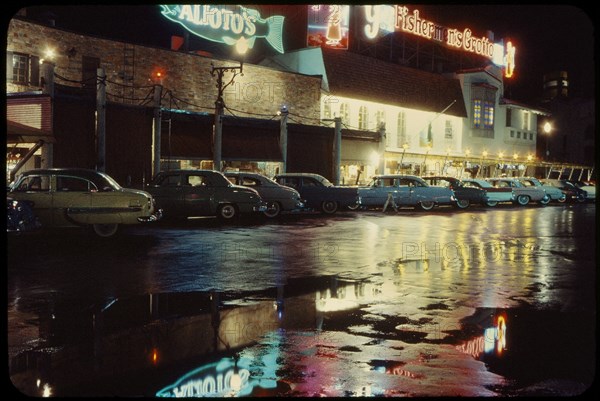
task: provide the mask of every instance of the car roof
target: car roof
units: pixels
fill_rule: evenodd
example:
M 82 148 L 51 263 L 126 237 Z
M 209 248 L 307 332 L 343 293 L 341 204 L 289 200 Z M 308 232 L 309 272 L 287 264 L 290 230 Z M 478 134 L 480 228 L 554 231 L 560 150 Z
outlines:
M 222 173 L 216 170 L 202 169 L 170 169 L 168 170 L 163 170 L 156 174 L 165 173 L 217 173 L 221 174 Z
M 281 174 L 276 174 L 275 177 L 310 177 L 317 178 L 324 177 L 320 175 L 315 173 L 279 173 Z
M 92 169 L 78 168 L 46 168 L 42 169 L 34 169 L 23 172 L 21 176 L 39 175 L 37 174 L 48 175 L 60 175 L 58 174 L 70 175 L 87 179 L 93 182 L 97 185 L 105 185 L 107 182 L 107 180 L 103 174 L 107 174 Z
M 375 175 L 374 174 L 373 179 L 378 178 L 406 178 L 417 179 L 421 179 L 423 178 L 415 175 L 395 174 L 386 174 L 384 175 Z

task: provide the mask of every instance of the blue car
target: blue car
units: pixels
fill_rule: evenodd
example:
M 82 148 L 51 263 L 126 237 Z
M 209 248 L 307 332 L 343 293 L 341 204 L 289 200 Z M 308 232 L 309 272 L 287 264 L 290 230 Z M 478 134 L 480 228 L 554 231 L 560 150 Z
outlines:
M 444 205 L 456 205 L 456 198 L 453 190 L 449 188 L 431 186 L 424 181 L 421 177 L 409 175 L 379 175 L 373 177 L 371 183 L 367 186 L 358 188 L 361 206 L 368 208 L 382 208 L 386 203 L 390 206 L 405 207 L 403 206 L 418 207 L 424 210 L 430 210 L 437 206 Z

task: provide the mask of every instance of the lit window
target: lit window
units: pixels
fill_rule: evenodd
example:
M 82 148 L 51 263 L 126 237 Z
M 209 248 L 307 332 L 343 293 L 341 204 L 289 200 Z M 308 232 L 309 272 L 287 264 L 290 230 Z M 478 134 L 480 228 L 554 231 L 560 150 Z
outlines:
M 359 109 L 359 115 L 358 128 L 362 130 L 368 130 L 368 110 L 366 106 L 361 106 Z
M 379 110 L 376 113 L 375 117 L 376 119 L 376 129 L 380 129 L 379 128 L 381 124 L 385 124 L 386 117 L 385 115 L 385 111 Z
M 484 127 L 487 128 L 493 128 L 494 122 L 494 104 L 490 102 L 486 101 L 484 104 Z
M 406 116 L 405 112 L 399 112 L 397 118 L 397 147 L 399 148 L 403 147 L 403 145 L 407 143 L 406 132 Z
M 445 138 L 448 139 L 452 139 L 453 137 L 453 125 L 451 120 L 446 120 L 445 123 Z
M 340 106 L 340 114 L 341 122 L 347 124 L 349 123 L 349 107 L 347 103 L 342 103 Z
M 523 124 L 522 129 L 525 130 L 529 131 L 530 129 L 530 116 L 529 112 L 523 112 Z
M 481 128 L 482 124 L 482 101 L 478 99 L 473 100 L 473 126 L 476 128 Z
M 18 53 L 13 53 L 12 58 L 12 76 L 8 70 L 10 77 L 14 83 L 22 84 L 26 85 L 29 81 L 29 58 L 27 55 Z
M 323 105 L 323 118 L 326 119 L 331 119 L 331 105 L 327 98 Z

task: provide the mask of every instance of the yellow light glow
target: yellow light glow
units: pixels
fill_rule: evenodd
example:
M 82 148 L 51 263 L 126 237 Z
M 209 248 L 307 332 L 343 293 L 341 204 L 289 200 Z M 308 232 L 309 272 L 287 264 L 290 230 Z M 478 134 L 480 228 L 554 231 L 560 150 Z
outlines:
M 504 154 L 503 152 L 499 152 L 498 155 L 499 158 L 503 158 Z
M 47 48 L 44 53 L 45 57 L 45 58 L 49 59 L 53 59 L 55 56 L 55 51 L 53 49 L 49 48 Z
M 518 158 L 518 154 L 516 153 L 515 154 L 514 152 L 513 157 L 515 160 Z
M 240 54 L 245 54 L 247 51 L 249 47 L 248 46 L 248 41 L 245 37 L 241 37 L 237 42 L 235 46 L 236 47 L 236 51 Z
M 552 128 L 552 126 L 550 122 L 546 122 L 543 127 L 544 132 L 547 134 L 549 134 L 551 132 Z
M 533 157 L 530 153 L 527 157 L 528 162 L 529 161 L 532 161 L 533 159 Z
M 484 158 L 488 156 L 488 152 L 484 150 L 482 154 Z

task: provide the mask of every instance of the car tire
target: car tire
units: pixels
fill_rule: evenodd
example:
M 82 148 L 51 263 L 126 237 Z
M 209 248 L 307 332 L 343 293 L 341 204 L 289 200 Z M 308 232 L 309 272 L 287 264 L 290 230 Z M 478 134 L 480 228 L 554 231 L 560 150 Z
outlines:
M 224 204 L 219 206 L 217 213 L 219 219 L 225 221 L 230 221 L 234 219 L 238 216 L 238 211 L 235 205 L 233 204 Z
M 358 210 L 360 208 L 360 204 L 358 203 L 355 204 L 347 206 L 348 209 L 351 210 Z
M 338 208 L 338 203 L 335 201 L 323 201 L 321 205 L 321 209 L 323 213 L 328 214 L 335 214 Z
M 495 207 L 497 206 L 499 202 L 497 202 L 499 201 L 489 200 L 485 202 L 485 205 L 488 207 Z
M 460 209 L 465 209 L 469 207 L 470 205 L 470 201 L 466 199 L 461 199 L 456 201 L 456 206 Z
M 281 212 L 281 205 L 277 202 L 270 202 L 267 206 L 267 210 L 263 212 L 266 217 L 271 218 L 275 218 L 279 216 Z
M 559 198 L 556 200 L 560 203 L 566 203 L 567 199 L 567 198 L 568 197 L 564 196 Z
M 116 224 L 93 224 L 92 227 L 93 232 L 98 236 L 104 238 L 109 238 L 115 236 L 119 231 L 120 225 L 115 223 Z
M 419 201 L 419 206 L 421 209 L 425 211 L 429 211 L 433 209 L 435 205 L 435 202 L 431 201 L 421 201 L 420 203 Z
M 539 201 L 539 204 L 544 205 L 542 206 L 548 205 L 551 199 L 547 194 L 546 196 Z
M 521 206 L 525 206 L 529 204 L 530 200 L 529 196 L 525 195 L 519 195 L 516 200 L 516 203 Z

